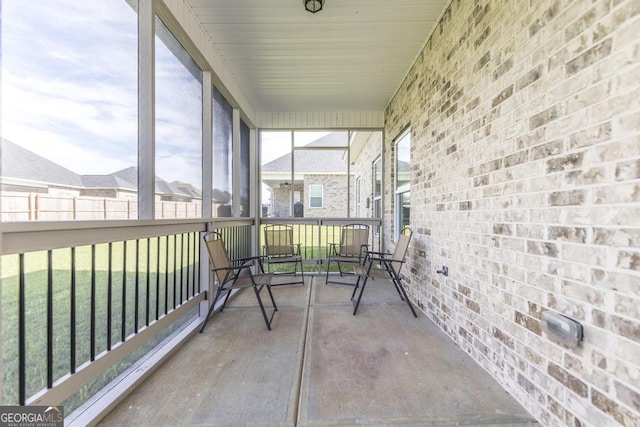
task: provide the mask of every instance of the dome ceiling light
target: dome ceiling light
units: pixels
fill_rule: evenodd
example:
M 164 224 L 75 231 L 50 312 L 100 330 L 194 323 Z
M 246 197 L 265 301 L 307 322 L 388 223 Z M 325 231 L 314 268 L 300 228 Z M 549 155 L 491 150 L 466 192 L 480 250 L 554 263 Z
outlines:
M 312 13 L 315 13 L 321 10 L 322 10 L 325 0 L 303 0 L 304 6 L 306 10 Z

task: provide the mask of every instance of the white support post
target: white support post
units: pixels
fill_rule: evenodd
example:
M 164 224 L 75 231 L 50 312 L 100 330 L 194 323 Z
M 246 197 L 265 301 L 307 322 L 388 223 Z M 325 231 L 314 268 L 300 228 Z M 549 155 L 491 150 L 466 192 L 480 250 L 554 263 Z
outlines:
M 249 180 L 250 186 L 249 216 L 254 217 L 259 216 L 261 203 L 260 202 L 260 184 L 259 180 L 260 176 L 259 171 L 258 155 L 257 132 L 255 128 L 249 128 Z
M 202 98 L 203 102 L 202 111 L 203 115 L 202 120 L 202 181 L 202 218 L 207 219 L 212 218 L 212 188 L 213 170 L 212 166 L 213 156 L 213 129 L 212 98 L 212 73 L 209 71 L 203 71 L 203 79 L 202 83 L 203 91 Z
M 232 192 L 233 196 L 232 199 L 232 216 L 237 217 L 240 215 L 241 203 L 240 205 L 241 195 L 240 189 L 241 157 L 240 155 L 241 151 L 240 118 L 240 110 L 234 107 L 233 112 L 232 143 Z
M 202 163 L 203 167 L 202 171 L 203 175 L 202 190 L 202 215 L 204 220 L 209 220 L 213 217 L 212 202 L 213 166 L 213 88 L 212 73 L 209 71 L 203 71 L 203 92 L 202 96 L 203 104 L 202 110 L 203 114 L 202 120 L 203 136 Z M 206 315 L 209 309 L 209 305 L 213 303 L 212 298 L 212 291 L 210 269 L 208 251 L 204 241 L 200 238 L 200 272 L 200 290 L 208 292 L 207 300 L 202 302 L 199 307 L 201 315 Z
M 138 5 L 138 146 L 138 219 L 154 219 L 155 213 L 155 119 L 154 102 L 155 80 L 154 58 L 155 50 L 155 25 L 154 0 L 139 0 Z
M 260 254 L 259 240 L 260 224 L 260 219 L 262 212 L 262 199 L 260 177 L 260 146 L 257 128 L 250 128 L 250 161 L 249 165 L 250 169 L 250 200 L 249 204 L 250 208 L 250 217 L 255 218 L 252 236 L 253 248 L 251 254 L 255 256 Z

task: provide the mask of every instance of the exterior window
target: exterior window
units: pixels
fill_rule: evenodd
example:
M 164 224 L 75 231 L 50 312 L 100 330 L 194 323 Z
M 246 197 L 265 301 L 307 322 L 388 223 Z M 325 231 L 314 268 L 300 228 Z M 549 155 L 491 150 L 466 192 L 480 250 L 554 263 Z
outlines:
M 309 208 L 323 208 L 323 185 L 309 185 Z
M 382 162 L 380 156 L 373 162 L 373 172 L 372 170 L 373 181 L 372 185 L 373 189 L 373 218 L 382 218 Z M 377 235 L 380 231 L 380 226 L 376 225 L 374 230 Z
M 397 237 L 402 229 L 410 225 L 410 152 L 411 148 L 410 131 L 408 130 L 397 140 L 396 147 L 396 161 L 395 174 L 396 178 L 395 187 L 396 202 L 395 207 L 396 211 L 395 215 L 396 225 L 395 232 Z
M 250 217 L 250 198 L 251 194 L 250 189 L 250 148 L 250 129 L 246 123 L 241 120 L 240 123 L 240 212 L 239 217 Z
M 360 217 L 361 215 L 361 182 L 360 178 L 357 178 L 355 184 L 355 189 L 356 197 L 355 195 L 356 213 L 356 217 Z

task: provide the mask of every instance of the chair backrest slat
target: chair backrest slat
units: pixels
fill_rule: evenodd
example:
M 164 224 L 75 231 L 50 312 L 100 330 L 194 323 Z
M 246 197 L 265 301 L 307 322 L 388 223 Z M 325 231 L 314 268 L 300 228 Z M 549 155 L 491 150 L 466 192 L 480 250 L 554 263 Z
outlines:
M 407 253 L 412 234 L 411 230 L 407 228 L 402 230 L 399 236 L 392 258 L 399 261 L 394 261 L 391 263 L 393 267 L 397 274 L 399 274 L 403 264 L 401 261 L 404 261 Z
M 361 251 L 362 246 L 368 245 L 369 237 L 369 228 L 367 225 L 359 224 L 350 224 L 342 227 L 340 247 L 340 254 L 346 256 L 359 256 Z
M 208 232 L 203 237 L 205 241 L 211 263 L 214 269 L 232 267 L 232 265 L 228 253 L 226 250 L 222 236 L 216 232 Z M 215 272 L 219 285 L 223 284 L 229 272 L 228 270 L 219 270 Z
M 285 225 L 274 225 L 270 226 L 266 226 L 264 230 L 266 253 L 267 256 L 291 256 L 295 254 L 295 251 L 293 241 L 293 231 L 292 227 Z

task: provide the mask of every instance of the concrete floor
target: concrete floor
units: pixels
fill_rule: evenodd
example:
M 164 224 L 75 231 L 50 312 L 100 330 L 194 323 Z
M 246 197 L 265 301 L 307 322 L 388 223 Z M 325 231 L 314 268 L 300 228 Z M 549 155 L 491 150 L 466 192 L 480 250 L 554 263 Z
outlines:
M 204 331 L 192 339 L 104 419 L 100 425 L 161 426 L 301 426 L 358 425 L 451 426 L 455 425 L 510 426 L 535 425 L 535 420 L 465 353 L 420 312 L 416 320 L 390 284 L 378 280 L 368 284 L 356 317 L 352 316 L 351 287 L 324 284 L 324 278 L 309 276 L 307 286 L 295 285 L 273 288 L 278 308 L 271 331 L 267 331 L 252 292 L 245 291 L 229 303 L 224 312 L 217 314 Z

